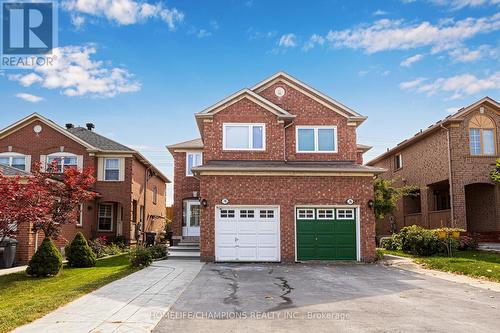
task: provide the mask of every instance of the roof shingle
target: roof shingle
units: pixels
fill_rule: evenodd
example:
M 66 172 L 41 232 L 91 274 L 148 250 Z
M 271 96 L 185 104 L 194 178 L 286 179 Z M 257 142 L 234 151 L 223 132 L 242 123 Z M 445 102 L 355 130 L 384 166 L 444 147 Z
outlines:
M 107 138 L 94 132 L 82 127 L 77 127 L 73 128 L 67 129 L 70 133 L 98 149 L 106 151 L 115 151 L 134 152 L 134 150 L 121 144 Z

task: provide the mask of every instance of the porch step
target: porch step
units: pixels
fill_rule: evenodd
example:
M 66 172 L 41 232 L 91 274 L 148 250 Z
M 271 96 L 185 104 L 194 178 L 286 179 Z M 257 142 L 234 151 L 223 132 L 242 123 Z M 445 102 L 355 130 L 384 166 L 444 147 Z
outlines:
M 185 246 L 187 245 L 181 245 L 173 246 L 169 247 L 169 250 L 175 252 L 179 251 L 184 252 L 198 252 L 200 251 L 199 244 L 195 245 L 191 245 Z
M 190 242 L 182 241 L 177 244 L 178 247 L 188 248 L 191 247 L 199 248 L 199 242 Z
M 500 253 L 500 243 L 479 243 L 478 249 L 484 251 L 486 251 Z
M 192 251 L 190 250 L 171 250 L 171 247 L 170 250 L 168 254 L 168 259 L 171 260 L 200 260 L 200 254 L 199 250 Z

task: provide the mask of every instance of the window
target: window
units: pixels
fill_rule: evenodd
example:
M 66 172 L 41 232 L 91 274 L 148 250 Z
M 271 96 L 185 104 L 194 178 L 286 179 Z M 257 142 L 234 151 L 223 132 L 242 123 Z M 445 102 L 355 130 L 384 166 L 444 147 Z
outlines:
M 337 219 L 340 220 L 347 220 L 354 219 L 354 209 L 337 209 Z
M 260 218 L 267 219 L 274 218 L 274 210 L 260 210 Z
M 296 135 L 297 146 L 296 151 L 299 153 L 337 153 L 337 133 L 336 126 L 317 126 L 311 127 L 301 126 L 297 126 Z
M 265 124 L 223 124 L 223 150 L 265 150 Z
M 104 169 L 105 167 L 104 180 L 107 181 L 118 181 L 120 177 L 119 173 L 120 173 L 119 159 L 117 158 L 106 158 L 104 161 Z
M 298 209 L 297 213 L 298 219 L 314 219 L 315 214 L 314 213 L 314 209 Z
M 186 155 L 186 175 L 189 176 L 193 176 L 192 169 L 194 167 L 202 165 L 202 153 L 200 152 L 188 152 Z
M 79 204 L 78 209 L 78 218 L 76 224 L 76 226 L 81 227 L 83 226 L 83 204 Z
M 489 155 L 487 156 L 495 155 L 496 149 L 495 125 L 492 119 L 484 115 L 476 115 L 470 120 L 469 125 L 469 134 L 470 154 L 473 155 Z
M 48 169 L 53 172 L 58 173 L 62 173 L 66 170 L 72 168 L 76 169 L 78 164 L 78 160 L 76 156 L 63 155 L 59 155 L 56 154 L 48 156 L 47 163 Z
M 137 223 L 137 207 L 138 203 L 137 200 L 133 200 L 132 205 L 132 221 L 136 223 Z
M 111 204 L 101 204 L 99 205 L 98 218 L 98 231 L 112 231 L 113 209 L 113 205 Z
M 154 186 L 153 189 L 153 204 L 157 205 L 155 204 L 157 204 L 158 190 L 156 186 Z
M 142 205 L 140 205 L 139 210 L 139 223 L 142 224 L 144 223 L 144 213 L 145 215 L 144 206 Z
M 334 219 L 334 210 L 332 209 L 318 209 L 317 212 L 317 218 L 320 219 Z
M 400 154 L 394 156 L 394 170 L 398 170 L 402 168 L 402 155 Z
M 12 155 L 8 155 L 0 154 L 0 164 L 8 165 L 12 167 L 16 168 L 20 170 L 27 171 L 27 168 L 26 157 L 22 155 L 16 155 L 18 154 Z
M 223 218 L 234 218 L 235 216 L 235 210 L 221 209 L 220 212 L 220 217 Z
M 240 210 L 240 218 L 254 218 L 254 210 Z

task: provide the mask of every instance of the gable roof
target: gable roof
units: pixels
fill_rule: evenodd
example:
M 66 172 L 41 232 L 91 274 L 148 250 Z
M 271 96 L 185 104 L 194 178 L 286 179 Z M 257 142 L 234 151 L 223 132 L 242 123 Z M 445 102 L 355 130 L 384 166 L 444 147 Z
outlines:
M 65 129 L 54 122 L 44 117 L 37 113 L 33 113 L 0 131 L 0 139 L 37 120 L 38 120 L 63 135 L 87 148 L 87 152 L 102 153 L 122 153 L 127 152 L 132 154 L 144 165 L 152 169 L 159 178 L 163 179 L 166 183 L 170 183 L 167 177 L 141 154 L 137 151 L 116 142 L 94 132 L 81 127 L 78 127 L 70 129 Z
M 182 142 L 179 143 L 166 146 L 168 150 L 172 152 L 173 151 L 179 149 L 203 149 L 204 145 L 201 139 L 201 138 L 191 140 Z
M 366 165 L 373 165 L 377 163 L 387 157 L 415 143 L 437 131 L 447 125 L 454 122 L 458 122 L 462 121 L 467 114 L 475 110 L 479 106 L 485 103 L 490 105 L 497 109 L 497 112 L 500 113 L 500 104 L 495 100 L 487 96 L 468 106 L 462 108 L 452 115 L 450 115 L 443 119 L 438 121 L 434 124 L 430 125 L 426 130 L 421 130 L 416 134 L 412 137 L 401 142 L 396 146 L 368 162 Z
M 12 167 L 8 165 L 2 164 L 0 164 L 0 172 L 5 176 L 29 176 L 32 174 L 31 173 Z
M 67 131 L 100 150 L 107 151 L 132 152 L 134 152 L 134 150 L 114 141 L 87 129 L 82 127 L 76 127 L 74 128 L 67 129 Z
M 334 111 L 348 118 L 352 121 L 361 123 L 368 118 L 363 116 L 357 112 L 323 93 L 282 71 L 279 72 L 260 82 L 251 88 L 252 91 L 259 93 L 275 83 L 281 81 L 295 89 L 296 89 Z

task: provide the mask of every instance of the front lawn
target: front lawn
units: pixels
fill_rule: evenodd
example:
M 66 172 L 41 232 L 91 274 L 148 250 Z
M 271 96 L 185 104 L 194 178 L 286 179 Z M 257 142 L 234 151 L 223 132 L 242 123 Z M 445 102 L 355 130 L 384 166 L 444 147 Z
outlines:
M 23 272 L 0 276 L 0 332 L 7 332 L 17 327 L 39 318 L 65 304 L 104 285 L 127 275 L 136 270 L 130 267 L 128 253 L 98 260 L 96 266 L 91 268 L 69 268 L 65 266 L 57 277 L 47 278 L 33 278 L 28 276 Z
M 384 253 L 413 258 L 418 263 L 427 268 L 462 274 L 474 277 L 484 278 L 496 282 L 500 282 L 500 254 L 480 251 L 457 251 L 453 257 L 437 256 L 424 257 L 414 256 L 398 251 L 392 251 L 384 250 Z

